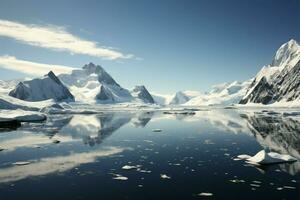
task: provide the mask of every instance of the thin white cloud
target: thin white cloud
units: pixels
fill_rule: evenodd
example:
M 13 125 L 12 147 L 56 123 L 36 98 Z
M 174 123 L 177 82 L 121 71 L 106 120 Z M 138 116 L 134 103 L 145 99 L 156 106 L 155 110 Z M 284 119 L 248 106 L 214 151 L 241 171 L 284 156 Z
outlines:
M 2 68 L 19 72 L 26 74 L 35 76 L 39 76 L 47 74 L 49 71 L 53 71 L 55 74 L 68 73 L 74 69 L 74 68 L 66 66 L 58 65 L 53 65 L 38 63 L 33 62 L 24 60 L 20 60 L 12 56 L 0 56 L 0 68 Z
M 23 24 L 11 21 L 4 20 L 0 20 L 0 36 L 8 37 L 27 44 L 40 47 L 54 50 L 59 51 L 66 51 L 72 54 L 81 54 L 98 57 L 111 60 L 118 59 L 123 59 L 132 58 L 135 56 L 131 54 L 124 54 L 120 51 L 102 46 L 99 46 L 97 42 L 82 39 L 68 32 L 64 27 L 52 26 L 42 26 L 30 24 Z

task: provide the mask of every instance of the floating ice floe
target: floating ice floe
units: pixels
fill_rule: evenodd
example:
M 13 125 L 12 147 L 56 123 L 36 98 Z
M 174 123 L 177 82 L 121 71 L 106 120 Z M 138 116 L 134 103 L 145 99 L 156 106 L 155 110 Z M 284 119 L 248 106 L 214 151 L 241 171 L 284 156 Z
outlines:
M 205 192 L 201 192 L 203 193 L 199 193 L 198 196 L 208 196 L 206 197 L 210 196 L 213 196 L 213 193 Z
M 24 161 L 19 161 L 21 162 L 16 162 L 12 164 L 15 165 L 19 165 L 17 166 L 26 165 L 30 164 L 30 162 Z
M 145 170 L 138 168 L 137 171 L 143 173 L 151 173 L 151 171 L 149 170 Z
M 138 169 L 142 166 L 140 165 L 133 166 L 129 165 L 125 165 L 121 168 L 124 170 L 127 170 Z
M 128 178 L 119 174 L 112 174 L 116 177 L 113 177 L 113 179 L 118 180 L 122 180 L 123 181 L 128 180 Z
M 43 121 L 47 119 L 47 116 L 44 114 L 37 112 L 20 110 L 18 109 L 16 110 L 1 110 L 0 113 L 0 122 L 16 121 L 21 122 L 32 122 Z
M 265 152 L 265 150 L 261 150 L 261 151 L 257 153 L 257 154 L 251 157 L 250 155 L 240 155 L 236 157 L 241 160 L 247 160 L 245 161 L 251 164 L 258 164 L 262 165 L 271 164 L 281 163 L 288 162 L 294 162 L 298 160 L 289 155 L 285 155 L 273 152 L 268 152 L 270 153 Z
M 166 175 L 167 174 L 160 174 L 160 177 L 163 179 L 171 179 L 171 177 Z
M 127 180 L 128 180 L 128 178 L 124 176 L 116 176 L 118 177 L 114 177 L 113 179 L 118 180 L 124 180 L 122 181 Z

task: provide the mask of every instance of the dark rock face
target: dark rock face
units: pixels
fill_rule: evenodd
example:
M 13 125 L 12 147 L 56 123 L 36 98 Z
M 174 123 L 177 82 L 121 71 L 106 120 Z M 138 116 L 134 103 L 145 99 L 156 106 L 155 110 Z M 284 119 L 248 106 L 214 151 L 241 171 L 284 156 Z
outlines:
M 9 92 L 9 96 L 10 96 L 23 100 L 27 99 L 30 95 L 30 91 L 26 85 L 25 86 L 23 82 L 20 82 L 16 87 L 15 89 Z
M 278 78 L 275 83 L 275 85 L 279 86 L 277 88 L 277 93 L 275 97 L 276 99 L 281 100 L 284 98 L 287 98 L 287 101 L 291 101 L 297 99 L 299 96 L 300 98 L 300 60 L 290 71 L 282 76 L 278 77 Z
M 136 94 L 138 98 L 142 100 L 143 102 L 147 103 L 151 103 L 151 104 L 155 103 L 154 99 L 153 98 L 146 88 L 144 87 L 146 86 L 135 86 L 135 87 L 132 92 Z
M 240 102 L 240 104 L 246 104 L 247 102 L 260 103 L 267 104 L 272 101 L 274 93 L 274 91 L 273 86 L 268 83 L 265 77 L 263 77 L 255 87 L 252 92 L 246 99 L 242 99 Z M 255 84 L 255 81 L 254 82 Z
M 268 104 L 285 99 L 287 101 L 292 101 L 298 99 L 300 96 L 300 60 L 295 66 L 288 70 L 284 70 L 279 74 L 275 77 L 273 79 L 269 84 L 264 76 L 248 96 L 240 101 L 240 104 L 245 104 L 249 102 L 257 103 Z M 252 86 L 256 84 L 254 79 Z
M 113 95 L 102 85 L 101 84 L 100 90 L 101 91 L 97 94 L 96 99 L 106 101 L 104 100 L 109 100 L 114 101 Z
M 27 101 L 40 101 L 44 100 L 53 99 L 56 101 L 74 101 L 74 97 L 67 88 L 51 70 L 48 74 L 41 78 L 37 78 L 29 81 L 20 82 L 13 90 L 9 92 L 9 95 L 16 98 Z

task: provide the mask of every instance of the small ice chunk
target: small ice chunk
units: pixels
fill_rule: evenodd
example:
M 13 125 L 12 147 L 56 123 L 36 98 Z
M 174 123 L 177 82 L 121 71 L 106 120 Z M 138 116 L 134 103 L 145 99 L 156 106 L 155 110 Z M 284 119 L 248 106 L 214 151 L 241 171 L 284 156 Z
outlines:
M 137 171 L 143 173 L 151 173 L 151 171 L 149 170 L 145 170 L 138 168 Z
M 160 177 L 163 179 L 171 179 L 171 177 L 165 174 L 160 174 Z
M 288 189 L 296 189 L 296 187 L 290 186 L 283 186 L 283 188 Z
M 128 180 L 128 178 L 119 174 L 112 174 L 116 177 L 113 177 L 113 179 L 118 180 L 122 180 L 123 181 Z
M 259 181 L 255 181 L 257 180 L 251 182 L 254 182 L 252 183 L 260 184 L 263 182 Z
M 30 162 L 24 161 L 19 161 L 21 162 L 16 162 L 12 164 L 15 165 L 19 165 L 17 166 L 26 165 L 30 164 Z
M 121 168 L 124 170 L 138 169 L 138 168 L 142 166 L 140 165 L 133 166 L 131 165 L 125 165 Z
M 123 181 L 128 180 L 128 178 L 124 176 L 116 176 L 118 177 L 114 177 L 113 179 L 118 180 L 122 180 Z
M 256 184 L 250 184 L 250 186 L 255 187 L 260 187 L 260 185 Z
M 229 182 L 236 183 L 244 183 L 245 181 L 241 179 L 242 180 L 237 179 L 233 179 L 228 181 L 231 181 Z
M 197 195 L 199 196 L 213 196 L 213 193 L 207 192 L 202 192 Z

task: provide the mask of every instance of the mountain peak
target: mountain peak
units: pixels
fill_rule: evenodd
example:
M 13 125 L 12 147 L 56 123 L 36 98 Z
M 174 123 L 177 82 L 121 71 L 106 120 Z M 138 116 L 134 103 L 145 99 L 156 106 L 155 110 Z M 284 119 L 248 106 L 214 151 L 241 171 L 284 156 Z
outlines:
M 61 84 L 61 82 L 58 78 L 54 73 L 53 71 L 49 71 L 47 75 L 45 76 L 47 76 L 57 83 L 60 84 Z
M 104 83 L 114 85 L 120 86 L 119 85 L 100 65 L 95 65 L 95 64 L 91 62 L 87 64 L 86 63 L 83 67 L 84 72 L 85 71 L 87 75 L 96 74 L 98 75 L 98 80 L 100 83 Z
M 296 40 L 292 39 L 290 39 L 286 44 L 292 45 L 297 44 L 298 44 Z
M 300 46 L 295 39 L 290 39 L 289 41 L 280 46 L 276 53 L 272 63 L 271 66 L 278 66 L 289 65 L 290 62 L 294 60 L 294 58 L 299 57 L 300 57 Z
M 106 71 L 99 65 L 95 65 L 95 64 L 91 62 L 89 63 L 84 65 L 83 68 L 87 73 L 88 75 L 90 74 L 94 74 L 92 73 L 98 74 L 104 71 Z
M 133 91 L 136 92 L 143 90 L 147 90 L 146 89 L 144 85 L 138 85 L 134 87 Z

